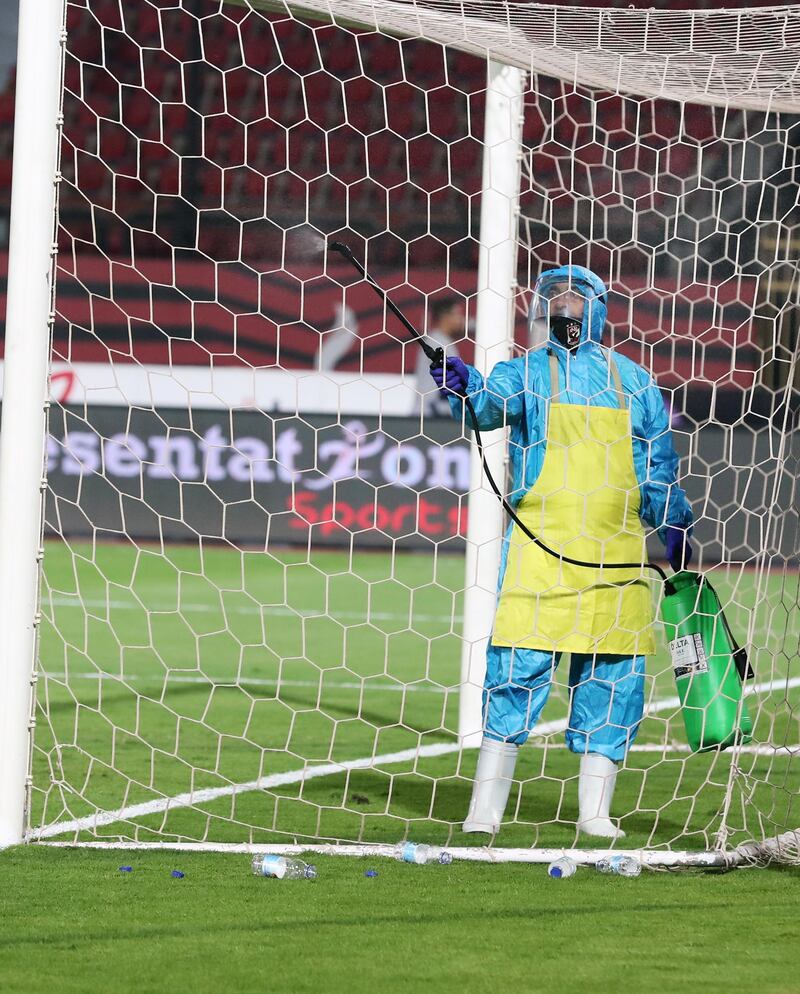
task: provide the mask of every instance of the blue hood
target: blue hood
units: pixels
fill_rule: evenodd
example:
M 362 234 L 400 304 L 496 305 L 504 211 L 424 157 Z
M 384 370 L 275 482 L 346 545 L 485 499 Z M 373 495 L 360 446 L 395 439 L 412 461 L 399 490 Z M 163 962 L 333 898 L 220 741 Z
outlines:
M 604 283 L 592 271 L 580 266 L 571 265 L 548 270 L 540 275 L 534 287 L 532 305 L 538 296 L 547 296 L 546 290 L 554 283 L 567 283 L 577 288 L 586 295 L 591 306 L 587 303 L 584 312 L 580 340 L 581 344 L 589 341 L 601 343 L 607 318 L 607 306 L 608 290 Z M 551 333 L 550 341 L 560 346 Z

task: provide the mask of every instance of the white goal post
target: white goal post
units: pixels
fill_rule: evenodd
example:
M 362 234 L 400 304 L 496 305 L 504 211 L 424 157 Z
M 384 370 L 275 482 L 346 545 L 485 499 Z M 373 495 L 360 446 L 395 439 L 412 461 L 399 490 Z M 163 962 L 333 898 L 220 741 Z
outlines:
M 800 550 L 790 502 L 798 481 L 796 277 L 788 272 L 797 256 L 796 163 L 789 143 L 800 135 L 800 7 L 674 11 L 447 0 L 235 0 L 188 0 L 177 7 L 197 24 L 196 50 L 168 54 L 168 15 L 147 0 L 129 6 L 21 0 L 0 457 L 0 847 L 23 842 L 386 855 L 392 839 L 431 831 L 461 859 L 546 862 L 563 852 L 586 864 L 608 851 L 550 842 L 570 819 L 561 769 L 550 770 L 564 716 L 539 726 L 509 814 L 515 836 L 486 848 L 463 847 L 453 785 L 469 785 L 481 732 L 485 647 L 492 628 L 504 517 L 472 445 L 467 485 L 457 493 L 452 521 L 467 507 L 464 579 L 450 591 L 438 568 L 459 528 L 435 540 L 419 530 L 425 494 L 445 485 L 444 455 L 456 444 L 422 416 L 397 443 L 384 424 L 411 375 L 391 378 L 361 339 L 348 374 L 312 377 L 292 360 L 287 330 L 319 331 L 305 309 L 323 275 L 290 254 L 295 237 L 322 243 L 331 231 L 313 226 L 310 189 L 318 178 L 346 188 L 348 232 L 357 185 L 373 183 L 379 206 L 406 182 L 424 191 L 424 164 L 414 177 L 408 136 L 390 128 L 385 80 L 363 67 L 369 39 L 427 43 L 485 61 L 483 91 L 461 94 L 453 72 L 438 86 L 465 99 L 467 130 L 436 135 L 426 89 L 425 132 L 440 144 L 445 182 L 427 191 L 428 217 L 404 236 L 377 228 L 363 238 L 391 292 L 401 287 L 425 320 L 444 290 L 468 301 L 475 366 L 485 373 L 527 344 L 519 331 L 530 288 L 547 261 L 602 265 L 621 295 L 613 321 L 616 342 L 646 366 L 660 360 L 672 398 L 685 472 L 708 485 L 701 501 L 703 565 L 716 563 L 748 648 L 769 665 L 751 690 L 758 738 L 689 770 L 669 666 L 650 677 L 647 708 L 653 731 L 636 748 L 654 764 L 631 767 L 637 854 L 650 866 L 727 866 L 798 858 L 791 799 L 798 794 L 793 691 L 800 681 L 792 633 L 800 608 L 789 562 Z M 404 585 L 404 526 L 382 528 L 376 511 L 338 521 L 337 487 L 376 479 L 362 460 L 398 444 L 389 485 L 413 491 L 412 557 L 431 556 L 432 572 Z M 480 140 L 480 187 L 456 202 L 481 210 L 461 242 L 476 241 L 475 286 L 432 220 L 432 196 L 460 189 L 455 147 Z M 314 108 L 304 86 L 318 72 L 334 96 L 356 77 L 382 93 L 385 138 Z M 270 318 L 277 340 L 269 360 L 237 351 L 248 319 L 264 321 L 282 278 L 301 284 L 300 314 Z M 94 148 L 80 149 L 64 131 L 64 99 L 86 105 L 93 71 L 111 78 L 107 110 L 94 111 Z M 333 493 L 326 509 L 296 499 L 322 463 L 322 445 L 341 453 L 347 443 L 327 437 L 330 413 L 356 451 L 348 473 L 307 487 Z M 266 108 L 244 127 L 242 176 L 223 163 L 214 187 L 214 142 L 234 159 L 233 77 L 240 67 L 249 74 L 236 99 Z M 262 499 L 256 484 L 286 484 L 292 503 L 263 510 L 264 539 L 227 530 L 242 505 Z M 130 352 L 103 337 L 123 267 L 148 306 L 125 313 Z M 72 442 L 46 421 L 58 369 L 81 385 L 76 398 L 52 405 L 78 425 Z M 278 259 L 250 265 L 244 226 L 269 221 L 281 242 Z M 190 240 L 160 214 L 169 200 L 190 200 L 208 182 Z M 85 198 L 90 224 L 59 233 L 59 190 L 65 183 Z M 400 469 L 414 437 L 422 437 L 440 468 L 412 485 Z M 308 24 L 316 56 L 292 69 L 280 31 Z M 432 272 L 445 258 L 443 280 L 409 277 L 410 242 L 428 237 Z M 381 533 L 389 571 L 352 565 L 364 532 Z M 143 66 L 140 83 L 115 80 L 112 42 L 135 48 Z M 334 158 L 335 130 L 347 128 L 376 159 L 356 177 L 352 148 Z M 316 535 L 347 531 L 343 564 L 318 565 Z M 292 85 L 300 87 L 297 115 L 249 161 L 258 125 L 290 118 Z M 89 303 L 60 307 L 56 290 L 59 240 L 67 274 Z M 166 341 L 167 361 L 142 359 L 134 339 L 145 323 Z M 186 508 L 201 488 L 223 524 L 204 533 Z M 182 373 L 181 349 L 209 352 L 207 388 Z M 506 475 L 507 439 L 500 430 L 487 438 L 487 462 L 496 480 Z M 298 625 L 297 650 L 272 647 L 268 618 Z M 247 61 L 246 40 L 259 24 L 276 68 Z M 103 156 L 112 124 L 116 142 L 134 146 L 135 173 Z M 186 335 L 156 313 L 161 290 L 190 318 Z M 225 498 L 222 454 L 243 468 L 244 492 Z M 164 108 L 185 112 L 186 145 L 169 146 Z M 125 215 L 124 182 L 138 183 L 151 216 Z M 382 266 L 375 241 L 385 234 L 403 242 L 405 259 Z M 233 281 L 255 272 L 255 306 L 231 304 Z M 271 204 L 294 195 L 305 197 L 302 219 L 271 217 Z M 124 426 L 97 428 L 92 405 L 125 408 Z M 59 493 L 46 472 L 62 455 L 77 487 Z M 238 410 L 263 417 L 269 452 L 254 428 L 235 438 Z M 310 645 L 314 638 L 341 646 L 341 664 L 327 669 Z M 158 520 L 151 534 L 125 527 L 128 503 Z M 180 492 L 173 505 L 156 506 L 152 480 L 174 480 Z M 706 109 L 712 123 L 697 137 L 683 118 L 689 105 Z M 280 578 L 249 582 L 256 553 L 268 556 Z M 283 553 L 282 521 L 292 513 L 301 557 Z M 104 566 L 99 548 L 111 535 L 131 561 Z M 175 593 L 143 586 L 148 567 L 174 577 Z M 414 723 L 412 701 L 431 693 L 442 707 Z M 181 685 L 207 695 L 192 711 L 170 697 Z M 390 319 L 359 300 L 362 314 L 391 338 Z M 218 24 L 239 61 L 211 52 Z M 228 360 L 245 386 L 227 394 L 221 370 Z M 305 123 L 317 129 L 294 161 L 292 140 Z M 332 278 L 344 313 L 352 282 L 339 271 Z M 410 606 L 381 611 L 381 583 Z M 214 543 L 234 559 L 234 582 L 214 560 Z M 70 12 L 85 48 L 68 58 Z M 108 216 L 125 221 L 121 240 L 103 239 Z M 201 336 L 205 304 L 218 308 L 216 330 Z M 340 53 L 342 79 L 320 57 L 325 45 Z M 549 814 L 531 816 L 532 789 L 548 797 Z M 721 421 L 719 396 L 729 389 L 739 408 Z M 346 64 L 344 37 L 363 40 L 352 68 Z M 352 661 L 361 638 L 384 659 Z M 219 201 L 213 238 L 202 243 L 201 227 Z M 107 488 L 93 506 L 85 495 L 93 475 Z M 399 55 L 403 83 L 413 83 L 413 56 Z M 122 477 L 140 483 L 132 492 L 110 476 L 112 453 Z M 192 281 L 187 290 L 175 274 L 191 253 Z M 119 504 L 122 527 L 100 512 L 104 500 Z M 302 178 L 324 147 L 325 175 Z M 85 161 L 103 168 L 94 190 L 82 172 Z M 286 154 L 285 186 L 271 186 L 278 158 Z M 236 613 L 261 625 L 260 635 L 234 626 Z M 313 595 L 291 593 L 299 566 Z M 300 435 L 308 428 L 313 456 L 302 464 Z M 147 100 L 137 135 L 134 90 Z M 205 410 L 228 410 L 219 425 L 203 421 Z M 158 257 L 142 265 L 139 234 Z M 225 116 L 233 123 L 227 136 L 208 121 Z M 180 182 L 173 191 L 165 178 L 174 159 Z M 376 774 L 369 791 L 357 787 L 363 770 Z M 226 224 L 236 229 L 233 252 L 223 244 Z M 283 72 L 280 105 L 268 87 Z M 279 409 L 270 382 L 291 396 Z M 680 120 L 672 133 L 658 131 L 670 114 Z M 106 705 L 106 685 L 128 698 Z M 222 623 L 191 620 L 218 610 Z M 710 327 L 686 348 L 700 320 Z M 79 338 L 93 358 L 81 367 Z M 261 365 L 276 377 L 258 386 Z M 107 771 L 114 786 L 93 791 Z M 329 775 L 337 787 L 312 792 Z M 53 344 L 59 322 L 68 344 Z M 132 638 L 134 616 L 147 634 Z
M 15 146 L 10 234 L 2 426 L 0 438 L 0 539 L 7 554 L 0 557 L 0 630 L 3 679 L 0 774 L 0 846 L 15 843 L 22 839 L 29 767 L 34 652 L 38 614 L 38 591 L 41 556 L 44 455 L 50 334 L 52 326 L 54 231 L 61 84 L 64 8 L 62 0 L 47 0 L 43 4 L 20 3 L 15 126 Z

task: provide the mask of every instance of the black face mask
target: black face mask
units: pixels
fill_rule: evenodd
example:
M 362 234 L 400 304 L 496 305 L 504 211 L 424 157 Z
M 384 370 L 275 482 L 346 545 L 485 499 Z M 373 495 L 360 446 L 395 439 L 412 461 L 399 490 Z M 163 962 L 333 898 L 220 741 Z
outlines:
M 553 336 L 561 345 L 571 352 L 576 350 L 580 343 L 581 335 L 581 327 L 582 323 L 580 319 L 568 316 L 560 315 L 553 315 L 550 319 L 550 329 Z

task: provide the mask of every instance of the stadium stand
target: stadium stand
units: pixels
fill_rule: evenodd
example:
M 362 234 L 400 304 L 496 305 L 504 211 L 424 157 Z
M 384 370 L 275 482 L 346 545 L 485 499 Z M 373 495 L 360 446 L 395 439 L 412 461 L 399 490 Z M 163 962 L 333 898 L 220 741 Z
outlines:
M 165 5 L 121 5 L 113 0 L 93 0 L 85 6 L 69 4 L 61 196 L 60 279 L 69 289 L 71 322 L 92 309 L 94 330 L 80 344 L 81 359 L 103 358 L 105 349 L 127 349 L 141 361 L 163 362 L 168 335 L 186 338 L 186 352 L 171 350 L 170 361 L 223 361 L 235 328 L 238 353 L 257 365 L 274 362 L 281 334 L 295 343 L 279 350 L 283 364 L 309 365 L 335 304 L 335 284 L 316 283 L 297 319 L 307 334 L 297 336 L 290 299 L 296 281 L 280 269 L 282 242 L 276 232 L 309 220 L 326 234 L 349 228 L 368 247 L 370 262 L 400 286 L 398 301 L 423 320 L 421 290 L 453 289 L 474 294 L 486 63 L 465 53 L 365 32 L 348 34 L 230 5 L 197 21 L 187 10 Z M 552 224 L 592 238 L 589 204 L 602 214 L 604 241 L 623 246 L 632 213 L 658 243 L 681 175 L 713 168 L 715 110 L 609 94 L 593 120 L 591 100 L 546 79 L 528 103 L 523 139 L 531 151 L 521 206 L 540 238 L 541 264 L 556 262 L 567 241 L 553 240 Z M 682 291 L 670 337 L 662 330 L 666 301 L 646 288 L 646 258 L 626 255 L 623 290 L 634 297 L 642 336 L 621 346 L 650 364 L 663 386 L 707 380 L 709 390 L 746 390 L 758 362 L 746 305 L 753 300 L 752 284 L 731 279 Z M 397 369 L 404 360 L 391 334 L 374 337 L 345 360 L 345 368 Z M 220 266 L 216 315 L 181 332 L 209 259 Z M 0 99 L 0 209 L 8 211 L 14 76 Z M 143 270 L 162 271 L 153 292 L 158 316 L 133 317 Z M 617 340 L 627 340 L 627 306 L 621 301 L 610 315 Z M 169 252 L 174 242 L 186 245 L 180 284 Z M 365 297 L 359 320 L 374 331 L 380 316 Z M 262 283 L 271 278 L 270 308 L 264 309 Z M 112 76 L 101 63 L 112 55 L 119 70 Z M 725 325 L 719 328 L 720 300 L 727 307 Z M 414 273 L 405 284 L 406 252 Z M 518 340 L 524 342 L 524 320 L 519 320 Z

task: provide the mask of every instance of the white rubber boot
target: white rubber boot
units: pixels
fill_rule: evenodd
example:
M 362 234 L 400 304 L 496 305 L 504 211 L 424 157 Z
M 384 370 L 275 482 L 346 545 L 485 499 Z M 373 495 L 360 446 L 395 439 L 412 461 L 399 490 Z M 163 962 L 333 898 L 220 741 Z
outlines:
M 496 833 L 500 827 L 510 791 L 519 749 L 517 745 L 484 738 L 481 744 L 471 800 L 467 817 L 463 825 L 463 833 Z
M 625 833 L 610 820 L 609 814 L 614 792 L 618 766 L 605 756 L 595 753 L 581 755 L 579 783 L 579 815 L 578 828 L 581 833 L 592 836 L 615 839 L 624 837 Z

